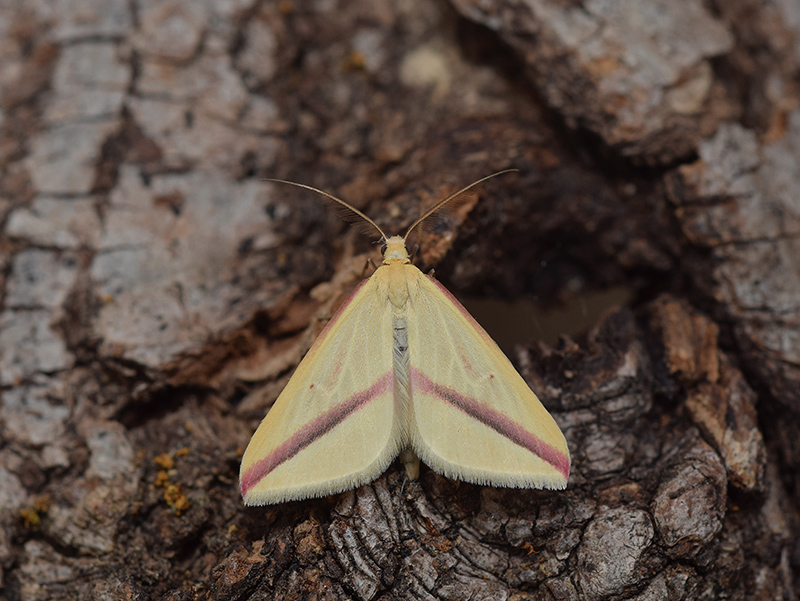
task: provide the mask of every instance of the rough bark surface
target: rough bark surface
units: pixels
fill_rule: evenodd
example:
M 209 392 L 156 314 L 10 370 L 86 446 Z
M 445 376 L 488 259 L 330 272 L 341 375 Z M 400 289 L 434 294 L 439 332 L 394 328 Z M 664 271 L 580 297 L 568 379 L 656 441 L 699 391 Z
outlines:
M 510 599 L 798 599 L 800 560 L 800 303 L 800 4 L 789 0 L 632 0 L 272 1 L 246 0 L 8 0 L 0 11 L 0 597 L 11 600 Z M 563 492 L 498 489 L 450 481 L 426 469 L 411 483 L 397 463 L 373 483 L 335 497 L 244 509 L 236 486 L 240 452 L 317 333 L 362 275 L 374 248 L 313 195 L 261 181 L 264 176 L 298 180 L 348 199 L 391 232 L 403 230 L 425 207 L 470 181 L 512 165 L 520 174 L 494 180 L 422 236 L 417 259 L 458 295 L 532 297 L 554 304 L 605 287 L 624 286 L 631 294 L 631 306 L 612 308 L 586 334 L 517 348 L 511 358 L 563 428 L 574 460 L 569 487 Z

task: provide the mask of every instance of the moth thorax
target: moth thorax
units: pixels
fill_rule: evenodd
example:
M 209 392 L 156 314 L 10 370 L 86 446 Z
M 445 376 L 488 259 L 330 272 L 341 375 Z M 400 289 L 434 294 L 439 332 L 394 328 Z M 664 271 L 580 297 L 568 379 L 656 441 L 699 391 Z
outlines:
M 386 264 L 392 262 L 409 263 L 409 256 L 406 248 L 404 239 L 400 236 L 392 236 L 386 240 L 386 249 L 384 253 L 384 258 L 383 263 Z

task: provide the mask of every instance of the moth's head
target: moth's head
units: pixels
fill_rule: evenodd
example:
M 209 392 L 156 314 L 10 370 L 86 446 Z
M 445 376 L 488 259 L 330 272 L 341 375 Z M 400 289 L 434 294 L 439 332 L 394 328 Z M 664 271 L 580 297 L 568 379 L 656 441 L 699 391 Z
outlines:
M 383 264 L 385 265 L 391 263 L 410 263 L 409 256 L 406 248 L 404 238 L 400 236 L 393 236 L 386 239 Z

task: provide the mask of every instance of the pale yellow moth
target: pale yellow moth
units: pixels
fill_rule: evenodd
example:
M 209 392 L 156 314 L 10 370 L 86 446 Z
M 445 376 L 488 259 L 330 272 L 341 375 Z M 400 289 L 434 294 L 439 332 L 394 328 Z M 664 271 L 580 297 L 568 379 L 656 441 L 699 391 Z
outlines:
M 376 228 L 385 246 L 382 265 L 352 293 L 312 346 L 251 439 L 243 457 L 240 474 L 240 490 L 246 505 L 259 505 L 333 494 L 373 481 L 400 453 L 409 476 L 415 478 L 419 471 L 418 456 L 435 471 L 447 477 L 475 483 L 510 487 L 564 489 L 571 469 L 569 451 L 559 427 L 493 340 L 443 286 L 411 264 L 405 242 L 412 230 L 454 197 L 498 173 L 479 180 L 440 202 L 411 225 L 404 236 L 388 236 L 366 215 L 343 201 L 309 186 L 294 184 L 324 194 Z

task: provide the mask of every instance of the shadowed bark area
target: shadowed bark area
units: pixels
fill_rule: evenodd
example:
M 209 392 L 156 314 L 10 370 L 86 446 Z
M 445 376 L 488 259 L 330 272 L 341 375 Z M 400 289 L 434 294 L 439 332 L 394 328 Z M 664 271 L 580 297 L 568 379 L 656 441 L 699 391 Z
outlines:
M 797 599 L 800 448 L 800 155 L 800 5 L 784 2 L 538 0 L 358 1 L 10 0 L 0 12 L 0 597 L 11 600 L 508 599 Z M 520 173 L 491 180 L 416 238 L 415 263 L 435 275 L 456 297 L 533 298 L 546 307 L 578 302 L 597 290 L 624 288 L 630 305 L 610 308 L 586 332 L 567 331 L 554 346 L 522 339 L 509 356 L 565 432 L 574 463 L 566 492 L 501 489 L 454 482 L 423 467 L 419 481 L 409 482 L 399 461 L 369 485 L 333 497 L 244 509 L 237 482 L 241 451 L 315 337 L 379 255 L 368 237 L 346 227 L 326 205 L 307 191 L 263 182 L 264 177 L 292 179 L 331 192 L 369 214 L 388 233 L 402 232 L 426 207 L 473 180 L 510 166 Z

